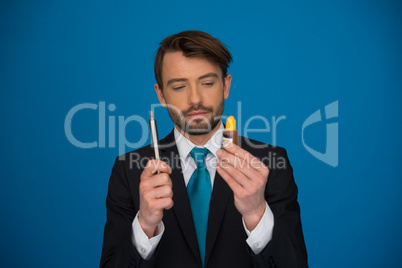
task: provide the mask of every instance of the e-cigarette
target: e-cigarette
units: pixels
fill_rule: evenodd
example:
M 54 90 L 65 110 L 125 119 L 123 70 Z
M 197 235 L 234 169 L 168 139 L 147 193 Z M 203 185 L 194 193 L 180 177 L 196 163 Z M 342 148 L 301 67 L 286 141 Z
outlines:
M 150 111 L 150 117 L 149 122 L 150 126 L 151 136 L 152 145 L 154 149 L 155 159 L 159 160 L 160 158 L 159 148 L 158 141 L 158 136 L 156 122 L 153 111 Z
M 238 145 L 238 132 L 236 129 L 236 121 L 233 116 L 229 116 L 229 117 L 226 122 L 226 128 L 223 132 L 223 143 L 228 142 L 234 143 L 234 144 Z

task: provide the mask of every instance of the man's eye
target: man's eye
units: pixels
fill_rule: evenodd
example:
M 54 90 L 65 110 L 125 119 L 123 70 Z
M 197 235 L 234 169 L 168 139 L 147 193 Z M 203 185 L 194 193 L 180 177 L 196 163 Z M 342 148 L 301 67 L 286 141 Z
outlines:
M 179 90 L 185 87 L 183 86 L 176 86 L 172 88 L 174 89 L 172 90 Z
M 214 82 L 206 82 L 204 83 L 203 84 L 203 85 L 208 86 L 213 86 L 214 84 Z

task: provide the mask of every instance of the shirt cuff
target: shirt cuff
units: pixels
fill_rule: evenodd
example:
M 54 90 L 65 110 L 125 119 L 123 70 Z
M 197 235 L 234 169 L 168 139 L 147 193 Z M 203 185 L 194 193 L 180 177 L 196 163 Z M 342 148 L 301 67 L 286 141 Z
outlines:
M 152 257 L 160 241 L 164 231 L 164 226 L 163 221 L 158 225 L 155 232 L 156 236 L 149 239 L 143 230 L 138 220 L 138 212 L 133 221 L 132 226 L 132 240 L 135 247 L 139 254 L 143 259 L 148 260 Z
M 244 220 L 244 218 L 242 219 L 244 228 L 247 234 L 248 238 L 246 241 L 249 246 L 255 255 L 259 254 L 267 245 L 271 241 L 272 237 L 273 230 L 274 224 L 274 217 L 272 212 L 270 208 L 266 202 L 266 208 L 263 216 L 258 224 L 254 230 L 250 232 L 246 227 Z

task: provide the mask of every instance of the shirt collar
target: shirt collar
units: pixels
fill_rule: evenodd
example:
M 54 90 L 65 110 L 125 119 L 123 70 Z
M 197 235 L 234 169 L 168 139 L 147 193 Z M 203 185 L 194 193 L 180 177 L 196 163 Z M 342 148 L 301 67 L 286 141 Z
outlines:
M 184 158 L 185 159 L 189 154 L 191 150 L 195 147 L 200 147 L 198 146 L 197 146 L 185 137 L 178 131 L 176 127 L 174 129 L 174 135 L 176 143 L 180 157 Z M 214 134 L 202 147 L 206 148 L 216 157 L 217 157 L 216 153 L 218 149 L 220 149 L 222 144 L 222 140 L 224 127 L 222 123 L 223 122 L 220 122 L 220 126 L 219 128 Z

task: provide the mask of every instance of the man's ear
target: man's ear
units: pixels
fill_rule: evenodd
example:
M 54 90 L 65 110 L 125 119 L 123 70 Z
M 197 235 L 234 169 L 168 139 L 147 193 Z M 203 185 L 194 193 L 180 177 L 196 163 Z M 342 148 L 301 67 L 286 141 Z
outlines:
M 232 77 L 229 73 L 224 79 L 224 97 L 225 101 L 229 96 L 229 94 L 231 83 Z
M 160 103 L 163 107 L 166 107 L 166 101 L 162 91 L 162 89 L 160 89 L 158 84 L 156 83 L 155 85 L 154 83 L 154 87 L 158 98 Z

